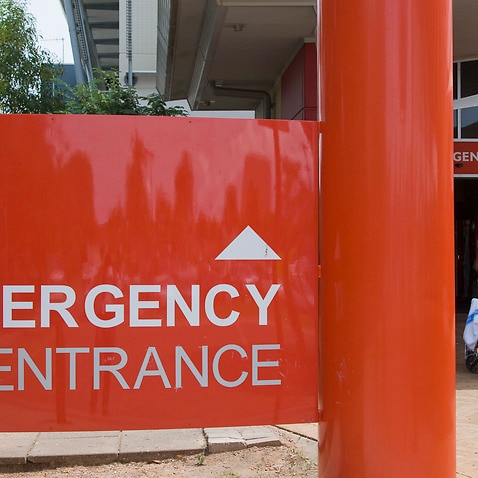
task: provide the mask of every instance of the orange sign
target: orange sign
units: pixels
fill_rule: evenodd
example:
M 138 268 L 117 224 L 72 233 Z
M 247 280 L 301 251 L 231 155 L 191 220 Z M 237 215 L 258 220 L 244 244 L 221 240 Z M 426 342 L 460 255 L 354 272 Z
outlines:
M 318 344 L 317 291 L 317 195 L 317 122 L 130 117 L 2 115 L 0 119 L 2 138 L 0 149 L 0 282 L 2 289 L 2 317 L 0 336 L 0 425 L 1 431 L 139 429 L 269 424 L 317 420 Z

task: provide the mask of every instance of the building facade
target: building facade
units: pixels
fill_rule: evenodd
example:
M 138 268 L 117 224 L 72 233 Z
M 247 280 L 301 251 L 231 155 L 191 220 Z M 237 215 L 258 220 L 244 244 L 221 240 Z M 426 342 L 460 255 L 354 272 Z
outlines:
M 453 67 L 454 117 L 454 152 L 453 163 L 455 182 L 455 259 L 457 307 L 462 310 L 466 310 L 471 298 L 478 296 L 478 60 L 474 59 L 455 60 Z

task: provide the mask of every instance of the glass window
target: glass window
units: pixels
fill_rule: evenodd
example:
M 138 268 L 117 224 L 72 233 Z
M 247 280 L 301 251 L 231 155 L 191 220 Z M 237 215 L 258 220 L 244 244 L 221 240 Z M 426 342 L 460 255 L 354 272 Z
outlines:
M 457 139 L 458 137 L 458 112 L 459 111 L 455 110 L 453 112 L 454 134 L 454 138 Z
M 457 99 L 457 66 L 458 68 L 457 63 L 453 63 L 453 99 Z
M 462 98 L 478 94 L 478 60 L 471 61 L 461 62 L 461 98 Z
M 478 107 L 467 108 L 461 109 L 461 138 L 478 138 Z

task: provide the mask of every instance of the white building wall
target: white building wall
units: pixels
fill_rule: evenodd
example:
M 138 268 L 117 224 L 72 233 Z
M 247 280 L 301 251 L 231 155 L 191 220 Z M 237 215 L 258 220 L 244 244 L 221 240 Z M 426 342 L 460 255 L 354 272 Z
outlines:
M 136 81 L 135 86 L 140 96 L 145 96 L 157 92 L 156 87 L 156 56 L 157 34 L 157 0 L 131 0 L 132 6 L 132 70 Z M 119 0 L 119 20 L 120 24 L 119 33 L 119 58 L 120 80 L 127 84 L 128 71 L 126 19 L 126 0 Z

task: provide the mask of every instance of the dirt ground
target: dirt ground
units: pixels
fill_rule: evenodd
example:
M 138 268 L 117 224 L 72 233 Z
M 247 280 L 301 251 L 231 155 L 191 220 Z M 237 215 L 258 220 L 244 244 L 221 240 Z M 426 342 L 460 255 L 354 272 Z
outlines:
M 146 463 L 115 463 L 97 466 L 83 466 L 48 468 L 42 467 L 0 468 L 0 478 L 139 478 L 167 478 L 171 477 L 206 478 L 238 478 L 277 477 L 318 478 L 317 466 L 308 459 L 301 450 L 296 447 L 292 441 L 282 440 L 283 446 L 258 448 L 254 447 L 238 451 L 207 455 L 185 456 L 179 456 L 174 459 L 163 460 Z

